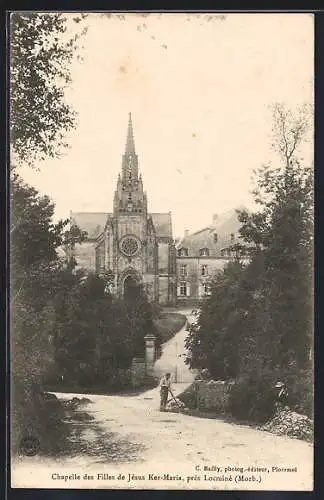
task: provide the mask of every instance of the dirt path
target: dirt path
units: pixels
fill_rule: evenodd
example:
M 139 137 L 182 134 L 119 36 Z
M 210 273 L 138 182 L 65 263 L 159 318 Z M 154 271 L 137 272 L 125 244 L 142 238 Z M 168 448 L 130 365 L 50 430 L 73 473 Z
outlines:
M 160 377 L 168 371 L 172 374 L 172 381 L 190 384 L 194 379 L 194 374 L 184 362 L 186 352 L 185 345 L 185 339 L 187 335 L 186 324 L 182 329 L 167 342 L 162 346 L 162 354 L 159 360 L 155 364 L 155 375 Z M 189 310 L 180 310 L 179 313 L 185 315 L 190 323 L 194 319 Z
M 75 412 L 74 416 L 68 424 L 72 430 L 64 452 L 55 458 L 33 457 L 22 457 L 12 464 L 13 487 L 83 488 L 158 489 L 262 489 L 293 490 L 312 489 L 312 463 L 313 449 L 310 444 L 294 439 L 276 436 L 241 425 L 230 424 L 220 420 L 204 419 L 178 413 L 159 412 L 159 396 L 157 388 L 136 396 L 117 396 L 57 394 L 60 399 L 70 399 L 74 396 L 90 398 L 91 403 Z M 182 329 L 167 345 L 157 369 L 163 371 L 170 365 L 170 357 L 176 341 L 180 345 L 185 334 Z M 174 385 L 174 393 L 179 393 L 188 385 L 188 381 Z M 272 467 L 282 468 L 286 467 L 297 468 L 297 472 L 272 471 Z M 245 469 L 252 466 L 266 469 L 263 473 Z M 178 368 L 187 377 L 186 367 L 179 360 Z
M 187 487 L 208 489 L 243 488 L 273 488 L 281 490 L 311 488 L 312 462 L 313 446 L 301 441 L 275 436 L 243 426 L 226 423 L 220 420 L 209 420 L 171 412 L 162 413 L 158 412 L 158 395 L 151 390 L 138 397 L 88 395 L 92 402 L 83 411 L 95 420 L 83 422 L 76 436 L 79 452 L 76 456 L 64 456 L 52 459 L 25 457 L 13 464 L 14 486 L 70 488 L 86 487 L 107 488 L 183 488 Z M 204 466 L 215 466 L 226 467 L 243 467 L 254 466 L 271 468 L 276 467 L 297 467 L 297 472 L 286 473 L 280 472 L 263 474 L 261 483 L 246 482 L 237 484 L 204 480 L 203 473 Z M 181 474 L 182 480 L 153 481 L 147 474 L 164 474 Z M 65 480 L 52 477 L 52 474 L 81 474 L 80 480 Z M 101 479 L 94 481 L 81 478 L 85 472 L 97 479 L 97 474 L 106 473 L 116 479 Z M 146 478 L 128 482 L 129 474 L 135 474 Z M 187 483 L 187 477 L 196 475 L 202 479 Z M 125 480 L 116 480 L 118 472 L 125 474 Z M 59 397 L 71 398 L 70 394 L 63 394 Z

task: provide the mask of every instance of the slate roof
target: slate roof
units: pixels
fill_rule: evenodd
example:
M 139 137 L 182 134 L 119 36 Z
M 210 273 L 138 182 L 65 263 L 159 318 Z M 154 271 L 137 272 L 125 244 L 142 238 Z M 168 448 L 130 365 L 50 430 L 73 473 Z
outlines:
M 168 213 L 152 213 L 150 214 L 152 218 L 156 233 L 157 237 L 165 237 L 172 238 L 172 225 L 171 214 L 170 212 Z
M 72 212 L 70 216 L 72 224 L 76 224 L 81 230 L 86 231 L 89 239 L 95 239 L 103 232 L 107 219 L 110 214 L 109 213 L 95 212 Z
M 221 249 L 225 248 L 239 241 L 239 235 L 238 231 L 240 226 L 235 208 L 224 213 L 212 224 L 200 230 L 186 236 L 181 239 L 176 245 L 177 249 L 184 248 L 188 248 L 188 257 L 195 257 L 200 256 L 200 250 L 204 248 L 209 248 L 209 257 L 217 257 L 221 256 Z M 214 234 L 217 234 L 217 243 L 214 239 Z M 234 234 L 234 241 L 231 241 L 231 234 Z
M 76 224 L 80 229 L 87 232 L 89 239 L 95 239 L 103 232 L 108 217 L 113 215 L 109 213 L 95 212 L 72 212 L 70 216 L 72 224 Z M 153 213 L 151 214 L 157 237 L 165 237 L 172 238 L 172 228 L 171 213 Z

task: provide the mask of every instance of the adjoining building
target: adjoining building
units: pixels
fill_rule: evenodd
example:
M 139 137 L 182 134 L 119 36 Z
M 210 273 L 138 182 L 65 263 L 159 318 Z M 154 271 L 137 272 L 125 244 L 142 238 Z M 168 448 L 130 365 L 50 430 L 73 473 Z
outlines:
M 239 223 L 236 210 L 234 209 L 228 211 L 220 216 L 213 215 L 212 223 L 208 226 L 191 234 L 187 230 L 183 237 L 176 243 L 177 257 L 177 300 L 185 303 L 194 302 L 203 298 L 210 294 L 210 285 L 217 271 L 221 270 L 233 255 L 231 248 L 235 247 L 240 241 L 239 234 Z

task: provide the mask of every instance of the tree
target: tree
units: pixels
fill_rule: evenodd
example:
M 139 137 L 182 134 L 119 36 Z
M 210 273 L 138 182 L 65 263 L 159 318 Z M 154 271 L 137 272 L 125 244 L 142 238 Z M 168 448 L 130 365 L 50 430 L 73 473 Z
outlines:
M 57 256 L 56 249 L 60 245 L 64 223 L 52 224 L 52 218 L 54 206 L 47 196 L 42 196 L 33 188 L 26 184 L 14 173 L 11 185 L 11 288 L 10 292 L 11 304 L 11 329 L 13 408 L 13 435 L 16 446 L 21 436 L 31 433 L 37 424 L 38 394 L 42 385 L 42 381 L 52 363 L 53 353 L 51 342 L 54 324 L 53 320 L 54 314 L 52 298 L 55 293 L 55 284 L 62 265 Z
M 262 296 L 266 296 L 267 307 L 270 319 L 267 325 L 265 336 L 272 339 L 272 364 L 287 367 L 291 364 L 296 364 L 300 369 L 308 365 L 312 334 L 313 254 L 313 177 L 311 167 L 302 163 L 298 149 L 309 129 L 310 116 L 308 108 L 304 106 L 295 115 L 283 106 L 275 105 L 273 111 L 273 122 L 274 148 L 279 154 L 282 163 L 276 169 L 270 166 L 262 167 L 256 174 L 257 185 L 254 191 L 256 201 L 262 209 L 258 213 L 250 215 L 246 212 L 241 212 L 238 217 L 242 224 L 240 232 L 244 240 L 262 249 L 264 256 L 264 275 Z
M 245 211 L 239 212 L 240 228 L 243 244 L 233 261 L 216 277 L 210 297 L 202 306 L 198 324 L 193 326 L 187 341 L 189 352 L 188 362 L 192 368 L 207 368 L 216 378 L 247 377 L 248 383 L 256 383 L 255 387 L 261 387 L 266 376 L 268 382 L 273 377 L 307 369 L 310 363 L 309 356 L 312 335 L 313 193 L 312 172 L 299 156 L 298 149 L 307 130 L 307 108 L 303 108 L 295 120 L 292 113 L 277 105 L 273 109 L 274 134 L 281 162 L 277 168 L 269 166 L 261 168 L 256 177 L 255 198 L 261 209 L 251 214 Z M 247 266 L 240 263 L 240 254 L 244 253 L 244 242 L 250 254 L 250 261 Z
M 312 191 L 313 185 L 312 166 L 305 164 L 300 152 L 301 147 L 308 142 L 311 130 L 310 126 L 312 115 L 309 105 L 302 105 L 295 113 L 281 104 L 277 103 L 272 106 L 272 148 L 279 156 L 280 163 L 275 166 L 268 164 L 262 165 L 258 170 L 254 171 L 253 188 L 252 192 L 255 202 L 261 208 L 257 212 L 250 214 L 245 210 L 239 212 L 239 219 L 242 224 L 240 232 L 245 242 L 254 244 L 258 248 L 267 248 L 272 238 L 272 231 L 271 227 L 273 212 L 277 209 L 280 199 L 284 199 L 287 195 L 294 196 L 294 190 L 300 189 L 300 195 L 304 199 L 302 208 L 308 229 L 305 234 L 307 241 L 312 241 L 313 195 Z
M 215 277 L 211 287 L 211 294 L 203 305 L 197 323 L 191 326 L 189 334 L 186 340 L 186 344 L 189 354 L 186 361 L 191 368 L 206 369 L 216 378 L 223 379 L 237 376 L 237 365 L 238 345 L 240 338 L 240 329 L 238 325 L 244 312 L 239 301 L 240 283 L 243 271 L 243 267 L 239 260 L 231 263 Z
M 105 278 L 89 273 L 81 281 L 76 279 L 68 291 L 68 301 L 61 293 L 57 295 L 55 301 L 55 364 L 54 379 L 63 376 L 70 387 L 74 385 L 97 389 L 103 386 L 107 391 L 120 386 L 134 356 L 144 354 L 144 337 L 146 333 L 154 331 L 150 306 L 141 287 L 135 286 L 131 294 L 124 299 L 114 299 L 107 291 Z
M 11 228 L 10 226 L 12 250 L 11 255 L 11 260 L 13 267 L 18 267 L 25 271 L 36 265 L 40 262 L 45 262 L 49 263 L 57 258 L 56 250 L 62 243 L 62 232 L 68 221 L 61 221 L 54 225 L 52 219 L 54 212 L 54 205 L 48 196 L 40 196 L 36 189 L 26 184 L 17 174 L 13 174 L 11 185 Z
M 133 341 L 133 355 L 142 356 L 145 346 L 144 338 L 146 334 L 157 334 L 153 319 L 153 309 L 147 298 L 143 285 L 138 283 L 135 281 L 131 281 L 125 292 L 124 299 L 124 309 L 129 331 Z M 156 347 L 159 348 L 160 343 L 160 339 L 157 337 Z
M 294 112 L 281 103 L 275 103 L 272 108 L 273 125 L 272 132 L 273 137 L 272 146 L 274 150 L 278 153 L 284 168 L 289 168 L 291 162 L 297 159 L 300 154 L 300 146 L 309 140 L 308 136 L 311 130 L 311 126 L 312 110 L 310 104 L 305 104 L 301 106 Z
M 12 168 L 19 163 L 25 162 L 32 166 L 35 161 L 43 160 L 47 157 L 58 157 L 67 146 L 65 134 L 75 126 L 76 114 L 65 100 L 65 87 L 71 83 L 71 65 L 80 43 L 80 38 L 85 32 L 86 28 L 80 29 L 80 24 L 85 16 L 76 14 L 72 16 L 59 13 L 11 13 L 10 66 L 10 136 L 13 155 L 11 161 Z
M 16 172 L 15 167 L 24 162 L 33 167 L 35 162 L 50 157 L 58 156 L 65 145 L 64 134 L 75 125 L 75 113 L 65 101 L 64 91 L 71 79 L 70 68 L 81 33 L 72 33 L 68 17 L 57 13 L 13 13 L 11 17 L 10 74 L 10 98 L 11 168 L 12 172 L 10 197 L 11 207 L 11 319 L 12 373 L 13 407 L 13 449 L 19 445 L 20 438 L 46 431 L 46 423 L 40 418 L 41 408 L 39 397 L 43 382 L 53 361 L 54 350 L 52 342 L 54 335 L 55 308 L 54 299 L 64 284 L 73 281 L 73 262 L 69 267 L 57 257 L 57 248 L 71 236 L 64 229 L 68 221 L 52 222 L 54 203 L 46 196 L 42 196 L 32 187 L 25 184 Z M 79 23 L 83 16 L 74 15 L 74 22 Z M 74 237 L 82 241 L 82 234 Z

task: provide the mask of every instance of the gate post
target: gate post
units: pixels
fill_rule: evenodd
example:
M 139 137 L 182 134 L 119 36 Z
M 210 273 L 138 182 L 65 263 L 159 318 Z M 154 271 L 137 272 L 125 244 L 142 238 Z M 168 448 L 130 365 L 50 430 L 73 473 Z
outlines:
M 155 359 L 155 343 L 156 339 L 155 335 L 151 334 L 147 334 L 144 338 L 145 342 L 145 358 L 146 374 L 149 375 L 153 375 L 153 370 Z

